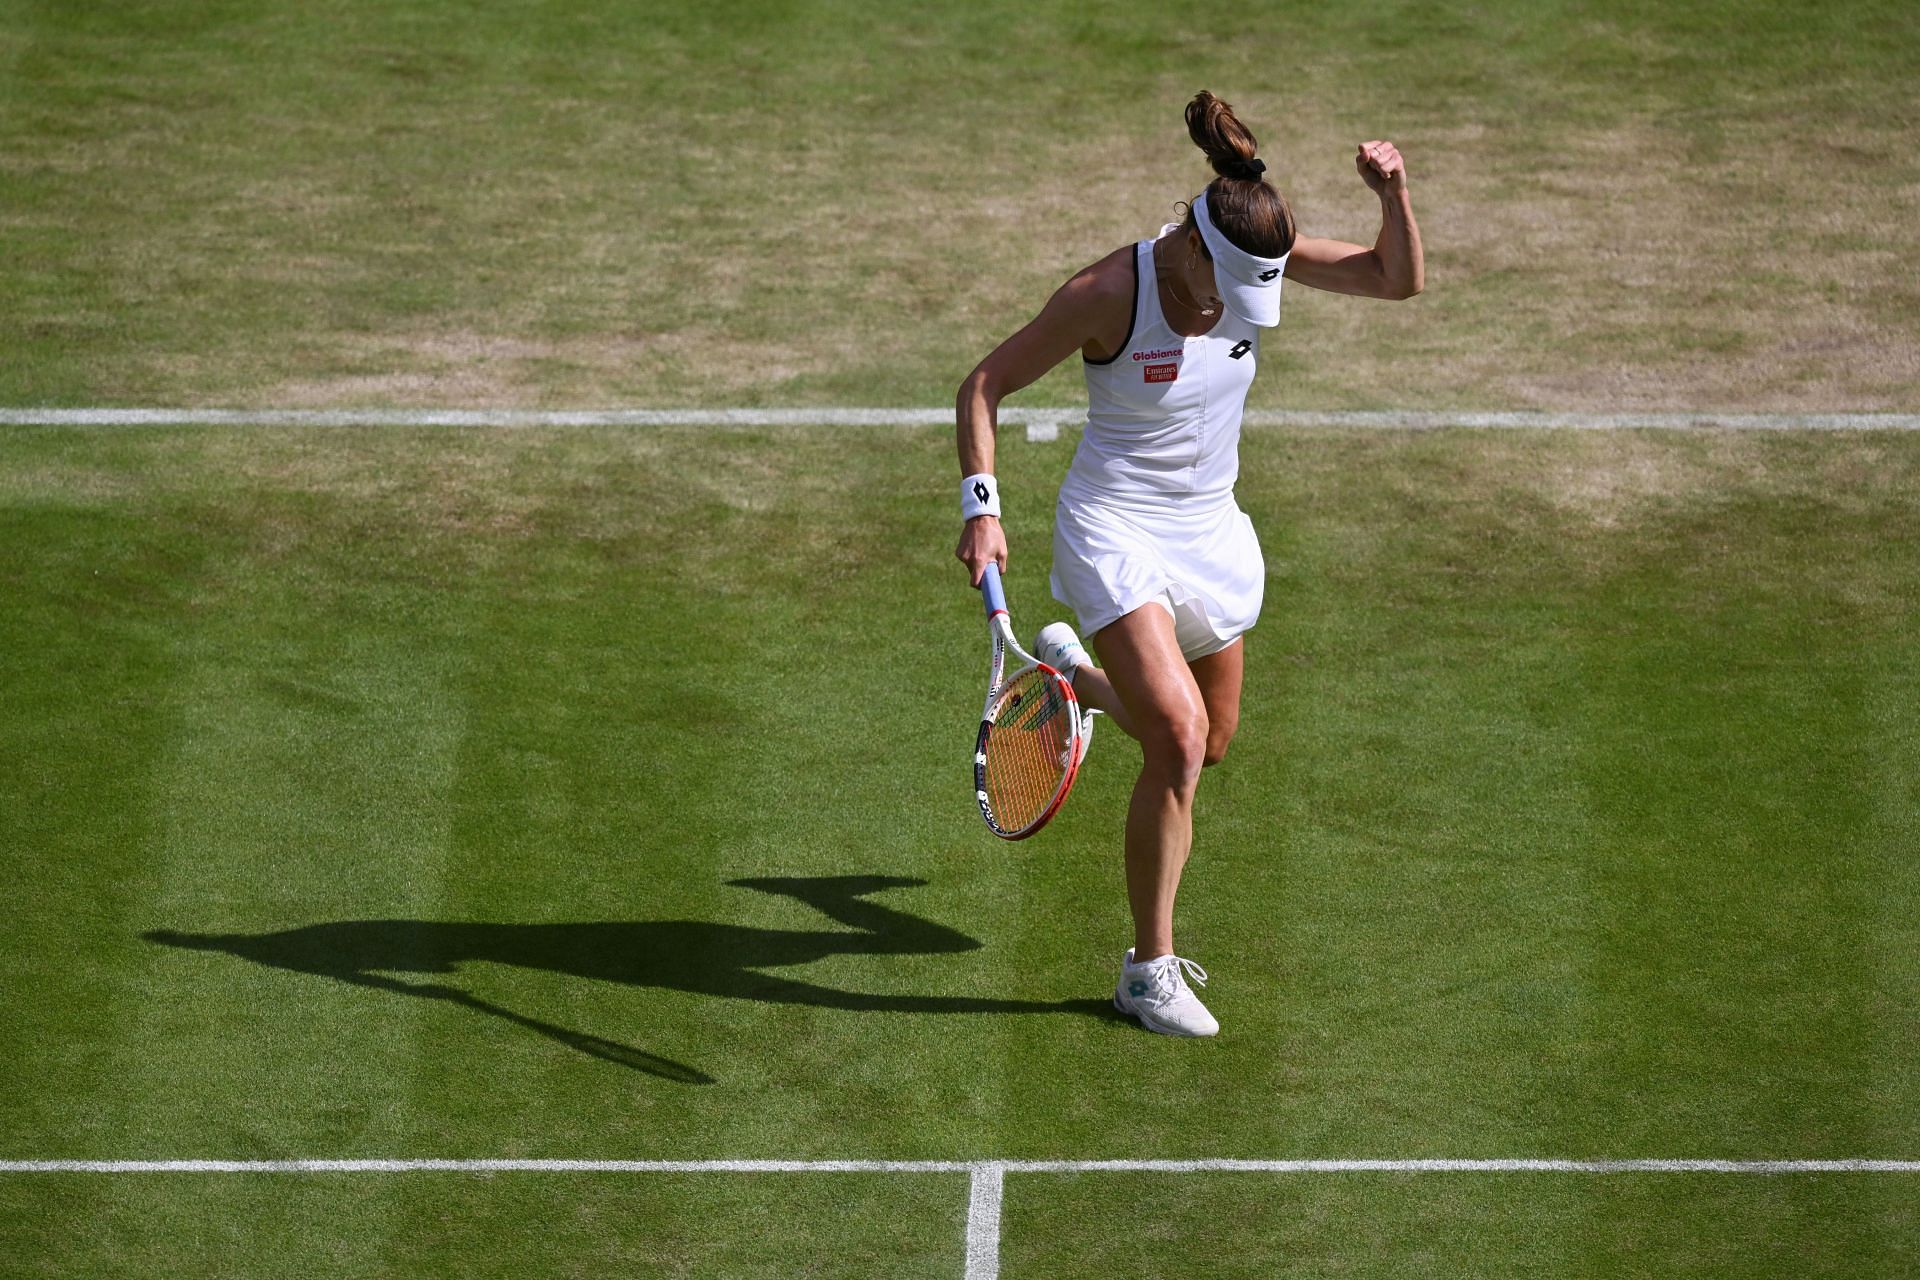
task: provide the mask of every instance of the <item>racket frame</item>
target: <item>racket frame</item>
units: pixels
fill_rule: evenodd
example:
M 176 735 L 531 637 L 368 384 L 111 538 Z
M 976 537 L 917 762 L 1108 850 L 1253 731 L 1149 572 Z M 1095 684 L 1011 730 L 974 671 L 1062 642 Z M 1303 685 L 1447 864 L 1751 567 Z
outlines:
M 988 563 L 980 582 L 991 640 L 990 679 L 973 757 L 975 794 L 984 821 L 995 835 L 1010 841 L 1026 839 L 1044 827 L 1061 807 L 1076 779 L 1082 755 L 1081 745 L 1086 716 L 1073 689 L 1070 677 L 1034 657 L 1022 647 L 1014 636 L 997 565 Z M 1050 677 L 1064 697 L 1070 730 L 1067 740 L 1072 754 L 1049 803 L 1033 821 L 1018 830 L 1008 830 L 996 820 L 986 789 L 986 747 L 1000 699 L 1015 682 L 1035 669 Z M 1005 669 L 1009 652 L 1023 664 L 1009 675 Z

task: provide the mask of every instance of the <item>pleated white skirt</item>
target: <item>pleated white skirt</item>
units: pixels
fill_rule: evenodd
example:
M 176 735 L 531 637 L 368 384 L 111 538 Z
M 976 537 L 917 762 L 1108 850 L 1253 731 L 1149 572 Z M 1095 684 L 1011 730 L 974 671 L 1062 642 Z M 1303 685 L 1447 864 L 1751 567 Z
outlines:
M 1063 493 L 1055 514 L 1051 584 L 1054 597 L 1075 611 L 1081 635 L 1088 636 L 1157 598 L 1174 616 L 1181 649 L 1189 660 L 1224 648 L 1256 623 L 1263 599 L 1266 568 L 1250 519 L 1232 501 L 1195 511 L 1173 507 L 1123 506 Z

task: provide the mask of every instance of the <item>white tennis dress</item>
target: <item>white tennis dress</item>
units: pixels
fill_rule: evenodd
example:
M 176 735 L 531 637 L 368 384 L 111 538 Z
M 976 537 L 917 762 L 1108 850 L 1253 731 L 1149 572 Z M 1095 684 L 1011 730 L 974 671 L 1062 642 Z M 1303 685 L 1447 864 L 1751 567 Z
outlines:
M 1256 534 L 1233 497 L 1245 396 L 1256 371 L 1260 329 L 1222 308 L 1217 324 L 1204 336 L 1183 336 L 1170 329 L 1160 306 L 1150 239 L 1135 244 L 1135 297 L 1132 328 L 1123 349 L 1107 361 L 1083 361 L 1089 396 L 1088 424 L 1063 485 L 1056 510 L 1051 584 L 1054 597 L 1075 610 L 1082 633 L 1090 635 L 1151 601 L 1171 612 L 1182 652 L 1189 660 L 1219 651 L 1255 624 L 1261 605 L 1266 574 Z

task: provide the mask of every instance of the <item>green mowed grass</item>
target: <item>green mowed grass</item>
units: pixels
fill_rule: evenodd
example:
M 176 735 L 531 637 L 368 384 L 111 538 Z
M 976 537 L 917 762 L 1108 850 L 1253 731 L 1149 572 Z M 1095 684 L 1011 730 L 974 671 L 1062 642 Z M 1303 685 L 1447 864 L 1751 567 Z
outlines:
M 105 1189 L 69 1178 L 28 1176 L 0 1182 L 0 1242 L 8 1251 L 0 1269 L 10 1276 L 514 1276 L 589 1277 L 610 1275 L 684 1277 L 902 1276 L 946 1280 L 956 1274 L 966 1201 L 963 1176 L 820 1175 L 476 1176 L 428 1175 L 197 1179 L 190 1186 L 170 1175 L 116 1177 Z
M 1674 1276 L 1765 1279 L 1787 1276 L 1903 1276 L 1914 1270 L 1920 1211 L 1910 1179 L 1867 1176 L 1701 1177 L 1694 1175 L 1573 1176 L 1450 1174 L 1273 1176 L 1080 1174 L 1048 1177 L 1011 1177 L 1003 1230 L 1003 1275 L 1020 1276 L 1151 1274 L 1164 1276 L 1388 1278 L 1570 1276 Z M 1137 1261 L 1142 1255 L 1157 1260 L 1143 1271 Z
M 1913 1158 L 1920 1130 L 1920 873 L 1915 870 L 1919 442 L 1899 435 L 1254 432 L 1240 490 L 1270 569 L 1239 740 L 1203 782 L 1178 944 L 1211 970 L 1218 1041 L 1172 1042 L 1102 1011 L 1128 930 L 1116 843 L 1137 751 L 1105 734 L 1067 811 L 1033 843 L 1000 845 L 979 826 L 965 762 L 985 659 L 978 605 L 952 559 L 945 433 L 910 431 L 31 431 L 0 445 L 0 835 L 14 882 L 0 947 L 0 1051 L 19 1084 L 0 1097 L 0 1152 L 11 1158 L 369 1157 L 810 1158 L 1560 1157 Z M 4 1179 L 6 1255 L 19 1274 L 283 1273 L 295 1258 L 338 1259 L 342 1273 L 783 1274 L 957 1274 L 964 1179 L 564 1179 Z M 1648 1256 L 1683 1274 L 1893 1274 L 1914 1262 L 1911 1178 L 1067 1179 L 1009 1177 L 1006 1274 L 1274 1274 L 1630 1270 Z M 1046 513 L 1066 449 L 1007 442 L 1012 608 L 1024 632 L 1050 616 Z M 1119 1204 L 1144 1225 L 1132 1244 L 1110 1234 Z
M 1101 1008 L 1127 931 L 1116 844 L 1136 752 L 1109 732 L 1069 809 L 1036 843 L 1003 847 L 979 829 L 964 766 L 984 662 L 977 607 L 951 558 L 950 444 L 939 432 L 26 431 L 0 437 L 0 841 L 12 881 L 0 942 L 0 1157 L 1914 1157 L 1920 1142 L 1920 873 L 1915 872 L 1919 444 L 1888 436 L 1255 434 L 1241 488 L 1270 563 L 1239 742 L 1205 782 L 1179 930 L 1227 1030 L 1205 1045 L 1149 1038 Z M 662 6 L 0 2 L 0 404 L 934 404 L 1070 270 L 1159 225 L 1205 178 L 1178 111 L 1203 86 L 1241 106 L 1309 232 L 1367 240 L 1374 214 L 1347 164 L 1355 140 L 1391 136 L 1411 158 L 1430 291 L 1400 308 L 1290 292 L 1258 407 L 1910 409 L 1920 380 L 1916 9 L 1900 4 L 1259 5 L 1178 16 L 1145 4 L 900 8 L 852 0 Z M 966 1190 L 959 1175 L 189 1178 L 0 1176 L 0 1275 L 957 1275 Z M 1915 1271 L 1917 1190 L 1908 1178 L 1010 1176 L 1005 1275 L 1893 1274 Z M 1027 633 L 1048 616 L 1045 525 L 1065 450 L 1007 444 L 1014 612 Z M 1078 403 L 1070 364 L 1021 402 Z
M 1253 399 L 1259 407 L 1910 410 L 1920 389 L 1920 146 L 1920 10 L 1905 1 L 1509 0 L 1469 5 L 1255 3 L 1176 13 L 1142 0 L 1036 5 L 1011 0 L 905 8 L 878 0 L 722 0 L 696 5 L 574 0 L 495 5 L 265 0 L 7 0 L 0 21 L 0 404 L 945 404 L 968 369 L 1075 270 L 1169 221 L 1210 175 L 1183 131 L 1181 109 L 1198 88 L 1215 89 L 1243 110 L 1306 232 L 1371 243 L 1379 211 L 1351 168 L 1356 142 L 1388 136 L 1407 154 L 1428 255 L 1428 294 L 1388 308 L 1292 290 Z M 1029 393 L 1034 403 L 1076 404 L 1082 392 L 1070 366 Z

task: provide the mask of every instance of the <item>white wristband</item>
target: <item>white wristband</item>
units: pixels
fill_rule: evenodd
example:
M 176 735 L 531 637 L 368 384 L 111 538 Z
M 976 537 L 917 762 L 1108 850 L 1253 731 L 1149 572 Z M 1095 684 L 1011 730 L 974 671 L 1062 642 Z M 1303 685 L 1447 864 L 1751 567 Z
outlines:
M 1001 512 L 999 491 L 995 477 L 988 473 L 978 473 L 965 478 L 962 483 L 962 507 L 963 521 L 984 515 L 999 517 Z

